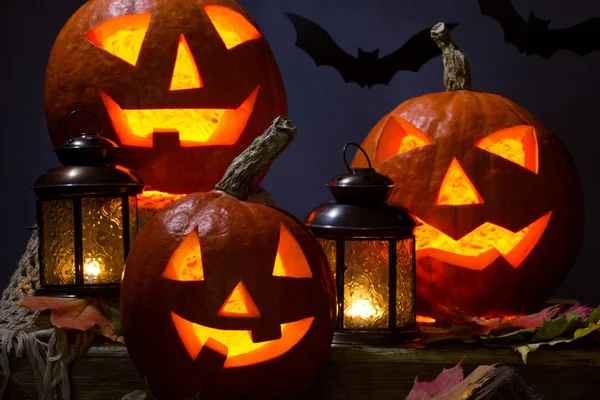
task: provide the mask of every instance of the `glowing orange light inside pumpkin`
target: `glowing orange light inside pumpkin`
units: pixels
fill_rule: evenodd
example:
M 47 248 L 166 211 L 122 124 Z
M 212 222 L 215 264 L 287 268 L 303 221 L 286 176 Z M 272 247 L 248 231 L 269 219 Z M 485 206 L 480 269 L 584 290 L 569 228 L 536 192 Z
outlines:
M 257 86 L 244 102 L 236 109 L 123 109 L 105 92 L 100 93 L 101 97 L 110 117 L 121 144 L 126 146 L 153 147 L 153 131 L 158 130 L 178 131 L 181 147 L 228 145 L 235 144 L 244 130 L 253 111 L 259 88 Z M 102 23 L 85 35 L 86 39 L 111 54 L 135 66 L 151 21 L 151 13 L 142 13 L 117 17 Z M 242 15 L 226 7 L 215 5 L 204 6 L 206 13 L 228 49 L 232 48 L 244 42 L 262 37 L 256 28 Z M 176 61 L 171 79 L 170 91 L 203 88 L 203 82 L 192 53 L 185 37 L 181 34 L 177 54 Z
M 436 205 L 456 205 L 479 204 L 483 204 L 483 200 L 477 191 L 475 187 L 471 182 L 455 157 L 451 162 L 451 163 L 442 182 L 442 184 L 436 200 Z
M 245 317 L 256 318 L 260 317 L 260 313 L 257 307 L 241 280 L 226 300 L 220 309 L 217 315 L 228 317 Z
M 108 112 L 121 144 L 127 146 L 153 147 L 153 131 L 158 130 L 174 130 L 178 132 L 182 147 L 192 147 L 204 145 L 230 145 L 235 144 L 244 130 L 252 113 L 258 95 L 259 87 L 257 86 L 243 103 L 236 109 L 133 109 L 127 110 L 122 108 L 104 92 L 100 92 L 101 97 Z
M 256 343 L 252 341 L 251 331 L 225 330 L 214 329 L 190 322 L 171 312 L 173 322 L 186 350 L 193 360 L 197 357 L 204 345 L 228 357 L 224 364 L 224 368 L 238 367 L 252 365 L 267 361 L 281 356 L 293 348 L 306 334 L 312 325 L 314 317 L 310 317 L 297 321 L 280 325 L 281 331 L 281 338 L 273 340 Z
M 475 146 L 513 162 L 537 174 L 539 169 L 539 164 L 537 140 L 533 126 L 519 125 L 499 131 L 480 140 L 475 142 Z
M 165 269 L 162 275 L 165 278 L 178 281 L 204 281 L 204 273 L 203 269 L 200 242 L 197 232 L 194 230 L 185 238 L 174 252 L 169 260 Z
M 215 29 L 219 34 L 227 49 L 231 49 L 245 42 L 263 37 L 254 26 L 241 14 L 229 8 L 218 5 L 205 5 L 204 9 L 212 23 Z
M 550 220 L 552 212 L 549 212 L 531 224 L 517 232 L 513 232 L 488 221 L 458 240 L 453 239 L 437 229 L 420 220 L 422 224 L 415 229 L 417 255 L 417 259 L 428 256 L 433 257 L 438 260 L 473 270 L 482 270 L 498 257 L 502 255 L 513 268 L 517 268 L 533 249 L 540 239 Z
M 502 316 L 482 317 L 476 317 L 480 320 L 488 322 L 488 321 L 501 320 L 514 320 L 525 317 L 527 316 L 524 314 L 520 314 L 518 315 L 510 315 Z
M 286 226 L 282 224 L 280 226 L 280 237 L 278 249 L 274 265 L 273 276 L 293 278 L 313 278 L 312 272 L 304 254 L 300 246 L 292 234 Z
M 151 19 L 151 13 L 140 13 L 142 14 L 126 15 L 114 18 L 104 22 L 84 35 L 86 39 L 107 52 L 135 66 L 137 62 L 145 35 L 146 35 Z
M 395 116 L 390 116 L 385 123 L 381 131 L 375 154 L 375 161 L 378 162 L 392 157 L 433 143 L 431 139 L 412 124 L 402 118 Z
M 171 311 L 173 323 L 185 348 L 192 359 L 196 358 L 204 345 L 228 357 L 223 367 L 228 368 L 257 364 L 281 356 L 295 346 L 306 334 L 312 325 L 314 316 L 290 323 L 280 324 L 281 338 L 257 343 L 253 343 L 251 330 L 222 330 L 208 327 L 190 322 Z M 171 256 L 163 273 L 164 278 L 182 281 L 193 281 L 204 280 L 200 243 L 200 239 L 194 229 L 181 243 Z M 287 227 L 281 223 L 280 228 L 280 238 L 273 275 L 291 278 L 312 278 L 312 273 L 300 246 Z M 224 302 L 217 314 L 221 317 L 238 318 L 260 318 L 261 314 L 245 285 L 240 281 Z M 157 191 L 146 196 L 157 196 Z
M 175 201 L 187 195 L 183 194 L 172 194 L 164 192 L 148 190 L 146 190 L 137 196 L 138 205 L 140 209 L 145 209 L 158 210 L 163 208 L 171 204 Z
M 426 316 L 418 315 L 416 317 L 416 322 L 419 323 L 435 323 L 436 321 L 436 319 Z
M 175 66 L 170 87 L 170 91 L 201 88 L 203 84 L 195 61 L 184 35 L 181 35 L 177 53 Z

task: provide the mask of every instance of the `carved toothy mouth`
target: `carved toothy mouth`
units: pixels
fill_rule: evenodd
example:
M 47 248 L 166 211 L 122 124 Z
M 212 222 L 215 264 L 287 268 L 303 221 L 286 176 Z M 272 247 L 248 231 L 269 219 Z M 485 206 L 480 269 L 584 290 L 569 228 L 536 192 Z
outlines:
M 418 219 L 423 224 L 415 229 L 416 240 L 417 258 L 431 257 L 443 262 L 473 270 L 483 270 L 501 255 L 513 268 L 517 269 L 530 253 L 543 235 L 552 215 L 552 210 L 546 214 L 528 226 L 517 232 L 512 232 L 507 229 L 488 222 L 483 224 L 458 240 L 453 239 L 439 230 Z
M 281 338 L 257 343 L 253 343 L 251 331 L 239 330 L 221 330 L 190 322 L 171 311 L 172 320 L 181 340 L 191 358 L 195 360 L 204 346 L 205 346 L 227 357 L 223 368 L 241 367 L 261 363 L 278 357 L 288 352 L 306 335 L 312 325 L 314 317 L 305 318 L 301 320 L 280 325 L 281 329 Z
M 109 96 L 105 92 L 100 92 L 100 96 L 109 115 L 113 126 L 121 144 L 127 146 L 145 147 L 149 148 L 153 147 L 153 134 L 155 130 L 166 130 L 179 132 L 180 147 L 190 147 L 224 145 L 232 145 L 236 143 L 244 130 L 253 111 L 260 86 L 257 86 L 237 109 L 123 109 Z

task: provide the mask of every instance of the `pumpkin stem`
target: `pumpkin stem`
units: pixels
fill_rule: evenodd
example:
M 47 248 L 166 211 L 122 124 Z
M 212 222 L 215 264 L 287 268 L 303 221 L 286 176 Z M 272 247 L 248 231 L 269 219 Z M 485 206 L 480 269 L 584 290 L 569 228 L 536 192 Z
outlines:
M 469 62 L 465 56 L 454 42 L 451 36 L 450 31 L 444 23 L 439 23 L 431 28 L 431 37 L 440 49 L 441 48 L 444 67 L 444 83 L 446 91 L 465 90 L 471 90 L 471 75 Z
M 221 180 L 214 188 L 225 192 L 241 200 L 247 200 L 253 184 L 256 180 L 264 171 L 287 147 L 295 138 L 297 134 L 297 128 L 284 116 L 279 116 L 272 122 L 270 126 L 261 136 L 257 137 L 245 151 L 233 160 Z

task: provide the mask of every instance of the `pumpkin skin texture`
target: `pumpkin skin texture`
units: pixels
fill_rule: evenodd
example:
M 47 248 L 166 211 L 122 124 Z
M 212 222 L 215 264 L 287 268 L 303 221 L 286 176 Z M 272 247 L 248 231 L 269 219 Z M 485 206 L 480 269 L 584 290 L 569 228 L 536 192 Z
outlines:
M 147 379 L 153 394 L 160 399 L 190 398 L 202 388 L 202 398 L 228 399 L 239 398 L 291 398 L 306 390 L 315 379 L 326 359 L 333 335 L 335 316 L 335 285 L 326 258 L 317 240 L 296 218 L 283 211 L 260 204 L 245 202 L 221 190 L 190 194 L 158 212 L 138 235 L 129 255 L 121 288 L 121 319 L 124 338 L 134 364 Z
M 72 109 L 86 109 L 94 111 L 103 121 L 103 135 L 118 143 L 122 150 L 114 161 L 137 171 L 147 184 L 149 190 L 180 194 L 211 190 L 223 175 L 230 162 L 244 150 L 276 116 L 287 112 L 285 92 L 280 73 L 269 46 L 248 14 L 234 0 L 92 0 L 83 5 L 66 23 L 53 46 L 46 73 L 45 98 L 46 115 L 53 144 L 57 145 L 66 139 L 65 118 Z M 91 129 L 87 121 L 69 121 L 69 129 Z
M 426 94 L 406 101 L 389 113 L 373 128 L 362 144 L 379 172 L 386 174 L 397 183 L 389 200 L 406 207 L 424 224 L 415 230 L 417 241 L 417 310 L 419 314 L 434 316 L 437 304 L 458 307 L 473 315 L 511 315 L 536 311 L 549 298 L 575 261 L 583 239 L 583 194 L 576 169 L 564 146 L 536 117 L 506 98 L 496 95 L 465 90 Z M 366 164 L 363 155 L 358 153 L 352 165 L 357 167 Z M 455 175 L 444 182 L 450 168 Z
M 452 38 L 446 25 L 440 22 L 431 29 L 431 37 L 442 51 L 446 92 L 429 94 L 405 101 L 379 121 L 367 136 L 362 145 L 378 171 L 391 177 L 397 183 L 389 200 L 408 208 L 423 224 L 415 229 L 417 257 L 417 313 L 434 318 L 439 307 L 454 306 L 474 316 L 506 316 L 537 311 L 552 294 L 574 263 L 583 240 L 583 194 L 576 168 L 563 145 L 535 116 L 506 98 L 493 94 L 471 91 L 470 64 Z M 353 161 L 353 166 L 364 166 L 366 159 L 359 153 Z

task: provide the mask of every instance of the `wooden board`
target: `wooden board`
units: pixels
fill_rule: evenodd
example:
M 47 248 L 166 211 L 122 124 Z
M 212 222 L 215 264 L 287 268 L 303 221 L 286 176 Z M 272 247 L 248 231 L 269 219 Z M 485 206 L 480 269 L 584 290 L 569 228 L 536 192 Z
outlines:
M 446 343 L 423 346 L 384 348 L 341 346 L 332 346 L 328 363 L 318 380 L 302 399 L 352 400 L 356 399 L 383 400 L 403 400 L 412 387 L 416 374 L 420 380 L 432 380 L 445 368 L 453 367 L 462 359 L 466 376 L 478 366 L 499 363 L 516 366 L 523 377 L 550 400 L 600 400 L 600 346 L 564 345 L 543 348 L 529 355 L 528 365 L 523 365 L 519 354 L 507 348 L 491 348 L 476 344 Z M 119 400 L 123 395 L 143 387 L 143 380 L 130 361 L 125 347 L 112 345 L 91 348 L 87 355 L 76 361 L 71 370 L 71 380 L 74 394 L 73 400 Z M 32 372 L 27 359 L 11 360 L 12 377 L 5 399 L 33 400 L 37 398 Z

